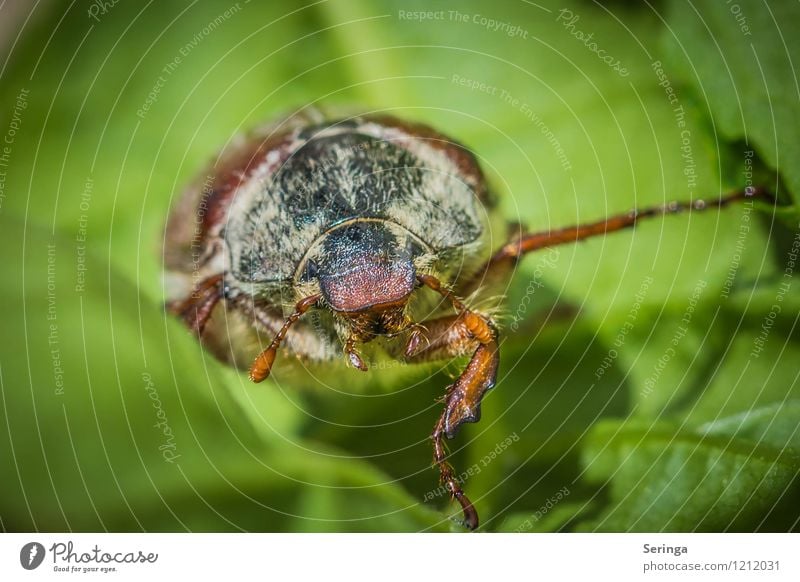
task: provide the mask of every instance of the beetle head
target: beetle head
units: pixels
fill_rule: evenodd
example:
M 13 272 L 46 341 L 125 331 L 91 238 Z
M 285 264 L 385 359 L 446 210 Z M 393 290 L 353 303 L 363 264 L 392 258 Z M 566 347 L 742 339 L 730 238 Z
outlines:
M 317 277 L 323 297 L 332 310 L 344 316 L 368 312 L 379 312 L 389 309 L 404 307 L 415 287 L 416 273 L 413 261 L 419 250 L 400 229 L 381 221 L 351 221 L 325 234 L 313 255 L 309 257 L 304 273 L 306 278 Z

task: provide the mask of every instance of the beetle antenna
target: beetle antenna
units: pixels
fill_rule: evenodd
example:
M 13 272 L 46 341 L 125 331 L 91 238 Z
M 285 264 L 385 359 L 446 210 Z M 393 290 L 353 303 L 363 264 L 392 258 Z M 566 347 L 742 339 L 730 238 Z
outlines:
M 295 310 L 285 321 L 283 325 L 267 348 L 257 356 L 252 365 L 249 374 L 251 381 L 257 383 L 266 379 L 269 375 L 279 347 L 292 325 L 321 298 L 321 294 L 314 294 L 301 299 L 295 306 Z

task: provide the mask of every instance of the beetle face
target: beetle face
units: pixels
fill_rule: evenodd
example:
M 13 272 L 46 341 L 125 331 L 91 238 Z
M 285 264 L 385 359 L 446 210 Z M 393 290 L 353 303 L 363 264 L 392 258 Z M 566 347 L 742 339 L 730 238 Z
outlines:
M 414 289 L 416 274 L 413 262 L 413 247 L 407 244 L 402 235 L 381 221 L 356 221 L 342 226 L 327 234 L 321 243 L 316 262 L 317 275 L 323 297 L 332 310 L 343 314 L 364 312 L 368 310 L 377 311 L 405 304 Z

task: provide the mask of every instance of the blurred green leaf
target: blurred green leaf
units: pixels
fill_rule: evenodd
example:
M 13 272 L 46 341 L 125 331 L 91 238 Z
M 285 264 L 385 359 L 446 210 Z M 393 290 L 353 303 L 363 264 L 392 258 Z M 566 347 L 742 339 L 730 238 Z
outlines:
M 666 423 L 616 422 L 605 421 L 597 426 L 587 441 L 584 453 L 588 478 L 595 480 L 611 479 L 611 504 L 600 516 L 583 524 L 580 529 L 598 531 L 780 531 L 796 526 L 796 517 L 790 509 L 800 492 L 797 469 L 800 452 L 800 432 L 797 424 L 798 402 L 792 401 L 780 406 L 754 410 L 740 417 L 722 418 L 711 424 L 691 429 Z
M 378 369 L 358 382 L 341 373 L 342 390 L 322 390 L 311 377 L 252 386 L 244 376 L 214 361 L 162 308 L 160 248 L 166 214 L 183 187 L 225 143 L 241 131 L 299 107 L 376 109 L 431 124 L 465 143 L 478 155 L 498 194 L 503 215 L 534 230 L 555 228 L 674 199 L 715 197 L 747 180 L 745 150 L 754 147 L 753 178 L 774 185 L 777 168 L 791 195 L 798 195 L 798 117 L 796 7 L 785 5 L 745 9 L 752 35 L 744 35 L 729 5 L 649 7 L 581 2 L 485 3 L 472 0 L 442 9 L 442 18 L 421 20 L 407 15 L 432 9 L 424 0 L 335 0 L 313 4 L 181 0 L 161 6 L 118 3 L 95 22 L 83 7 L 54 2 L 24 30 L 0 82 L 0 131 L 18 125 L 2 185 L 0 242 L 7 251 L 0 367 L 2 410 L 9 438 L 0 440 L 2 527 L 13 530 L 131 530 L 404 531 L 457 529 L 458 507 L 437 495 L 428 435 L 457 364 Z M 797 214 L 761 206 L 657 219 L 632 230 L 523 260 L 501 313 L 503 357 L 498 385 L 485 400 L 482 423 L 466 427 L 451 444 L 456 471 L 469 471 L 466 488 L 481 513 L 485 529 L 573 530 L 796 529 L 797 509 L 785 501 L 797 491 L 797 323 L 800 301 L 791 261 Z M 154 388 L 180 458 L 166 462 L 154 401 Z M 623 76 L 603 62 L 575 32 L 586 34 L 626 69 Z M 679 114 L 653 64 L 659 60 L 681 106 Z M 55 257 L 55 300 L 49 294 L 48 251 Z M 544 513 L 540 508 L 563 487 L 571 493 Z M 56 394 L 56 367 L 63 368 L 64 394 Z M 691 321 L 673 347 L 690 305 Z M 671 346 L 676 350 L 666 366 L 658 364 Z M 49 340 L 55 320 L 58 352 Z
M 662 35 L 670 65 L 670 72 L 702 98 L 705 113 L 722 139 L 731 142 L 743 140 L 753 146 L 769 167 L 778 170 L 785 180 L 790 200 L 796 204 L 800 191 L 800 170 L 794 162 L 800 155 L 800 138 L 796 129 L 800 124 L 800 86 L 795 63 L 800 55 L 800 42 L 791 29 L 800 19 L 800 6 L 792 2 L 757 5 L 745 5 L 715 2 L 694 4 L 681 0 L 669 0 L 666 21 L 670 28 Z M 791 222 L 796 223 L 800 215 L 795 207 Z
M 507 517 L 498 528 L 498 532 L 533 533 L 542 533 L 562 531 L 571 521 L 581 517 L 591 509 L 591 505 L 585 501 L 573 502 L 561 500 L 557 491 L 554 497 L 546 501 L 540 509 L 532 513 L 513 514 Z

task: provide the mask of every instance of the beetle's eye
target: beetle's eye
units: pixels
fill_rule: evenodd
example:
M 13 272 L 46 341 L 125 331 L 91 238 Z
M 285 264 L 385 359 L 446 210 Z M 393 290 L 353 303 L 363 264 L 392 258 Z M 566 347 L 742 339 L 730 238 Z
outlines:
M 318 265 L 313 259 L 309 259 L 306 264 L 305 268 L 302 273 L 300 277 L 300 282 L 308 282 L 318 276 Z

